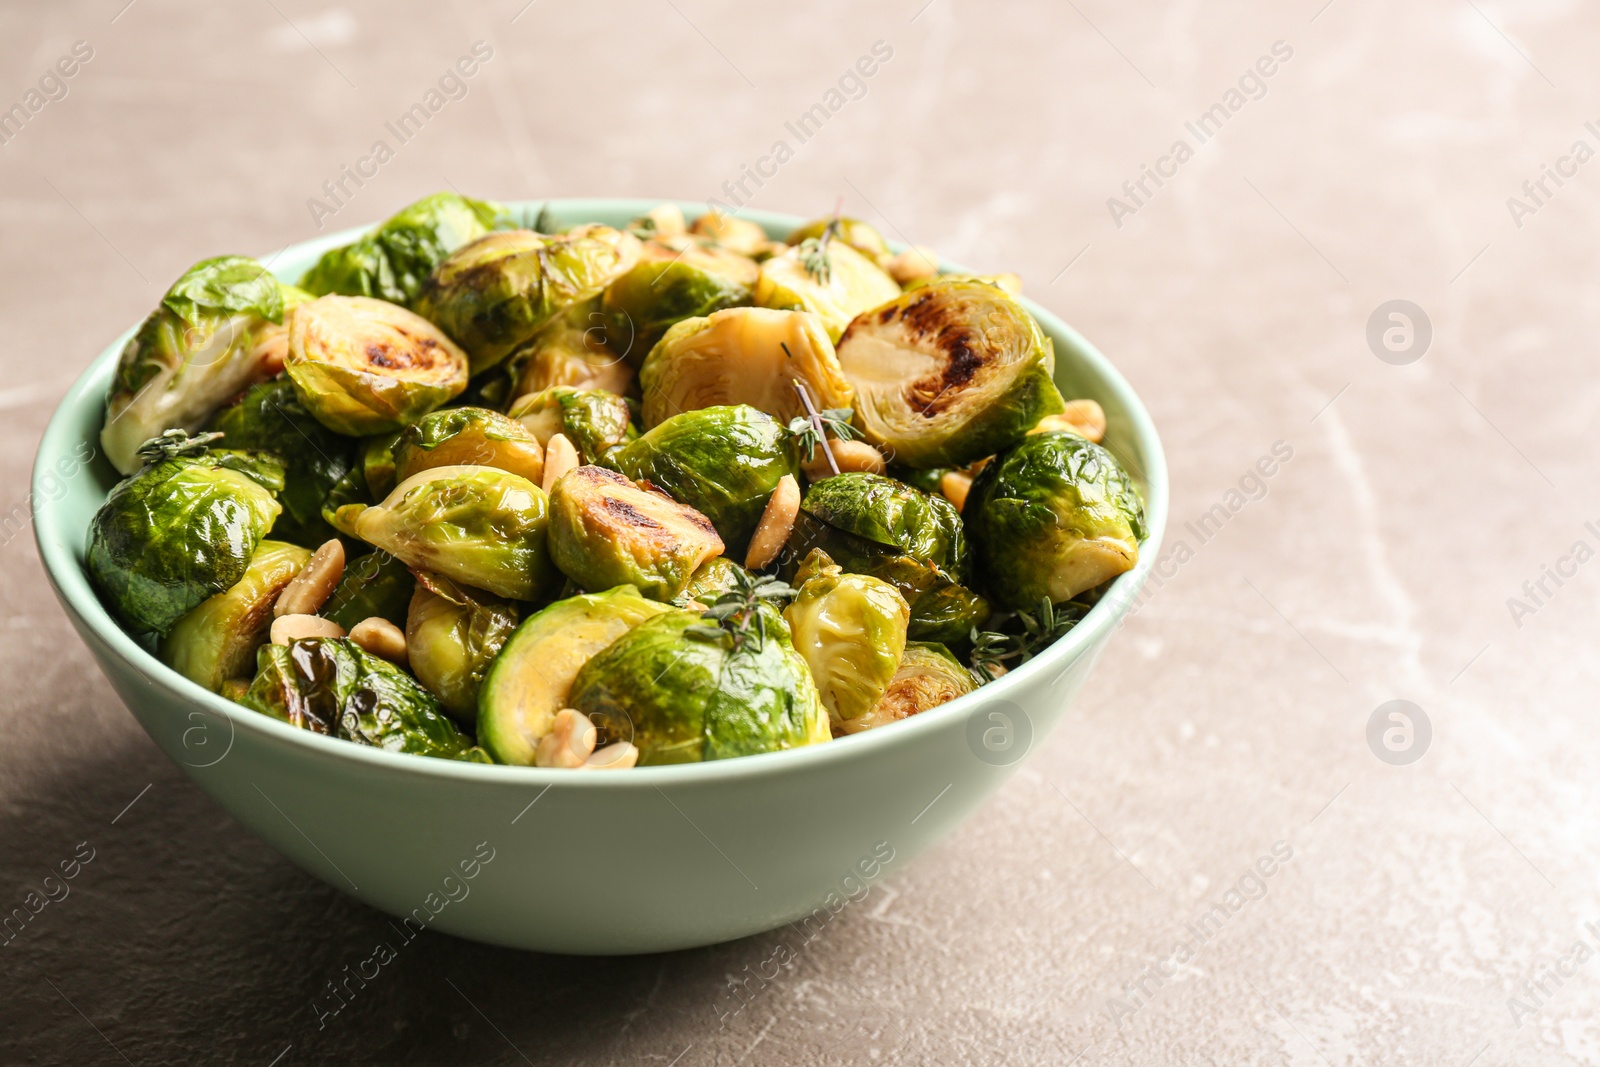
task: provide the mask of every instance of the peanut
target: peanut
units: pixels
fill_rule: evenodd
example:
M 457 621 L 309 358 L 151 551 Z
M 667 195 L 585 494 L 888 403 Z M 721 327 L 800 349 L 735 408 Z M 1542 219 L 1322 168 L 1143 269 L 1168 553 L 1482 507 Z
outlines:
M 274 614 L 277 618 L 292 615 L 315 615 L 333 594 L 342 576 L 345 565 L 345 551 L 339 539 L 332 539 L 320 546 L 301 570 L 283 589 L 274 605 Z
M 1062 413 L 1045 417 L 1030 432 L 1064 431 L 1075 433 L 1095 443 L 1099 443 L 1103 440 L 1107 425 L 1106 416 L 1101 406 L 1092 399 L 1068 400 Z
M 400 665 L 406 665 L 408 658 L 406 634 L 390 620 L 380 617 L 369 617 L 359 622 L 351 629 L 349 636 L 352 641 L 367 652 Z
M 583 766 L 594 751 L 597 733 L 595 727 L 586 715 L 574 709 L 564 708 L 555 715 L 550 732 L 538 742 L 535 755 L 535 766 L 545 768 L 575 768 Z
M 551 436 L 545 447 L 544 468 L 541 488 L 548 494 L 561 476 L 580 465 L 575 447 L 564 434 L 558 433 Z
M 287 614 L 275 618 L 270 629 L 270 642 L 277 645 L 288 645 L 297 640 L 311 638 L 341 638 L 345 636 L 345 630 L 335 622 L 310 614 Z
M 933 250 L 924 246 L 913 246 L 891 257 L 883 264 L 884 268 L 895 281 L 902 286 L 912 281 L 935 276 L 938 272 L 938 256 Z
M 630 769 L 636 765 L 639 757 L 639 751 L 633 744 L 626 742 L 618 742 L 596 750 L 584 763 L 584 769 L 597 770 Z
M 799 510 L 800 491 L 793 475 L 784 475 L 769 498 L 757 528 L 752 536 L 745 563 L 747 568 L 757 570 L 766 567 L 776 559 L 788 539 Z

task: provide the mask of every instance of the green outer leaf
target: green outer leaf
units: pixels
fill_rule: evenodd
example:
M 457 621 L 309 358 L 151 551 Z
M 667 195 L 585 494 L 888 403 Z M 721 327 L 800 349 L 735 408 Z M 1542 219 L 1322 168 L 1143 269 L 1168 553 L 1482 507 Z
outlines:
M 741 557 L 771 494 L 784 475 L 799 476 L 798 449 L 784 427 L 772 417 L 746 404 L 704 408 L 673 416 L 610 454 L 606 462 L 635 481 L 649 481 L 653 486 L 708 516 L 732 555 Z
M 631 421 L 631 411 L 625 399 L 605 389 L 578 389 L 566 386 L 554 386 L 540 392 L 519 397 L 510 408 L 509 416 L 525 425 L 544 446 L 555 433 L 562 433 L 574 446 L 583 464 L 601 464 L 613 449 L 634 439 L 638 435 Z
M 281 510 L 270 491 L 248 475 L 221 465 L 226 453 L 215 451 L 199 456 L 186 456 L 157 462 L 116 485 L 91 521 L 87 554 L 89 575 L 113 612 L 130 632 L 164 634 L 181 618 L 213 594 L 229 588 L 243 576 L 256 549 Z
M 409 567 L 402 561 L 384 551 L 376 550 L 348 561 L 339 583 L 319 614 L 349 631 L 359 622 L 370 617 L 384 618 L 402 629 L 406 626 L 409 606 L 416 583 Z
M 436 698 L 397 666 L 364 651 L 348 639 L 303 639 L 288 645 L 264 645 L 258 654 L 258 674 L 241 704 L 300 728 L 391 751 L 461 760 L 477 760 L 472 741 L 445 716 Z
M 439 192 L 415 202 L 357 241 L 325 253 L 302 279 L 301 286 L 317 296 L 330 294 L 371 296 L 406 306 L 414 299 L 424 280 L 452 252 L 489 232 L 506 213 L 500 204 L 463 197 L 453 192 Z
M 944 569 L 957 581 L 965 581 L 967 565 L 966 539 L 960 512 L 941 495 L 927 493 L 886 476 L 863 472 L 848 472 L 811 485 L 800 507 L 828 524 L 874 542 L 896 548 L 913 557 Z
M 176 281 L 163 298 L 161 304 L 189 326 L 197 326 L 214 316 L 241 313 L 252 313 L 275 324 L 282 321 L 284 306 L 283 292 L 277 279 L 254 259 L 240 256 L 220 256 L 198 262 Z

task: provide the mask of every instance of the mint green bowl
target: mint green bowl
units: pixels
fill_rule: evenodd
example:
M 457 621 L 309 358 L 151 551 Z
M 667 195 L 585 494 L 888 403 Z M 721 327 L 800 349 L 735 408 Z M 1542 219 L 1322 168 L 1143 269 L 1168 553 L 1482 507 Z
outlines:
M 1143 487 L 1151 533 L 1140 562 L 1075 629 L 1037 658 L 966 697 L 886 728 L 800 750 L 701 764 L 594 774 L 471 764 L 390 753 L 298 730 L 214 695 L 169 670 L 113 622 L 89 584 L 84 567 L 85 531 L 116 476 L 97 452 L 105 395 L 118 354 L 133 329 L 105 349 L 68 392 L 44 435 L 34 469 L 32 502 L 38 548 L 57 597 L 108 679 L 152 739 L 233 817 L 300 867 L 374 907 L 422 926 L 489 943 L 560 953 L 613 954 L 654 952 L 721 942 L 794 922 L 813 930 L 872 882 L 892 875 L 972 812 L 1057 722 L 1076 695 L 1109 637 L 1132 606 L 1158 552 L 1169 506 L 1166 468 L 1156 429 L 1129 385 L 1091 345 L 1057 318 L 1028 303 L 1057 348 L 1057 379 L 1066 395 L 1098 399 L 1108 415 L 1107 443 Z M 660 202 L 643 200 L 568 200 L 548 204 L 559 220 L 620 224 Z M 284 279 L 294 280 L 325 251 L 357 236 L 355 229 L 290 247 L 270 264 Z M 753 211 L 745 214 L 779 237 L 803 220 Z

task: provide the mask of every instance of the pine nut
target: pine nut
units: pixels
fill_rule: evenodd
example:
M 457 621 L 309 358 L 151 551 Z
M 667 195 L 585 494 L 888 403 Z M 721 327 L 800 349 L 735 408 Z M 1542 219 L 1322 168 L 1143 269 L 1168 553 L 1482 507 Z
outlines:
M 674 204 L 662 204 L 646 213 L 644 217 L 655 223 L 654 236 L 661 237 L 679 236 L 688 232 L 686 220 L 681 208 Z
M 895 281 L 902 286 L 912 281 L 935 276 L 938 272 L 938 256 L 933 250 L 924 246 L 914 246 L 891 257 L 884 264 L 884 268 Z
M 959 512 L 964 510 L 964 506 L 973 481 L 972 476 L 956 471 L 948 471 L 941 477 L 940 488 L 942 494 Z
M 863 441 L 846 441 L 830 438 L 828 443 L 839 469 L 839 473 L 862 472 L 881 474 L 886 471 L 886 463 L 883 456 L 877 449 Z M 812 460 L 805 464 L 803 469 L 810 481 L 815 482 L 833 476 L 832 468 L 828 464 L 827 457 L 819 446 Z
M 788 540 L 798 513 L 801 498 L 797 482 L 792 475 L 784 475 L 769 498 L 757 528 L 752 536 L 745 563 L 746 567 L 752 570 L 763 569 L 775 560 Z
M 350 639 L 365 651 L 400 665 L 405 665 L 408 659 L 406 634 L 390 620 L 380 617 L 369 617 L 357 623 L 349 633 Z
M 1063 413 L 1045 417 L 1034 428 L 1031 433 L 1054 431 L 1063 431 L 1075 433 L 1095 443 L 1099 443 L 1103 440 L 1107 425 L 1106 416 L 1100 404 L 1092 399 L 1069 400 Z
M 346 636 L 344 629 L 332 621 L 312 614 L 287 614 L 275 618 L 270 629 L 270 642 L 277 645 L 288 645 L 298 640 L 310 638 L 341 638 Z
M 586 715 L 574 709 L 566 708 L 556 714 L 550 732 L 538 742 L 535 755 L 535 766 L 546 768 L 575 768 L 583 766 L 595 749 L 597 731 Z
M 629 769 L 636 766 L 639 756 L 639 751 L 633 744 L 626 742 L 618 742 L 599 749 L 589 756 L 584 765 L 585 769 L 602 770 Z
M 580 465 L 575 447 L 564 434 L 558 433 L 550 437 L 545 447 L 545 462 L 541 487 L 547 495 L 561 476 Z
M 274 605 L 274 614 L 277 618 L 292 615 L 313 615 L 320 610 L 334 592 L 343 574 L 345 563 L 345 553 L 342 543 L 337 539 L 332 539 L 320 546 L 295 578 L 286 585 Z

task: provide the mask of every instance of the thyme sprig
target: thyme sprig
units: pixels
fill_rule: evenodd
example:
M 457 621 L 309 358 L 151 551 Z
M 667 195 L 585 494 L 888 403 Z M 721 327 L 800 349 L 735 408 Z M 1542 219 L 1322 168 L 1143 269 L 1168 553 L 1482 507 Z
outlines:
M 1087 613 L 1089 606 L 1074 600 L 1057 606 L 1049 597 L 1042 597 L 1037 612 L 1020 611 L 1005 622 L 1021 629 L 979 631 L 975 626 L 970 632 L 971 650 L 969 672 L 978 685 L 983 685 L 1030 659 L 1071 630 Z
M 818 284 L 827 285 L 831 280 L 831 263 L 828 256 L 828 248 L 831 242 L 840 235 L 841 219 L 838 206 L 835 213 L 826 225 L 820 236 L 803 240 L 798 247 L 803 268 Z
M 852 425 L 853 409 L 848 407 L 818 410 L 804 382 L 797 378 L 791 382 L 807 414 L 792 418 L 786 428 L 804 451 L 806 464 L 813 461 L 816 449 L 820 445 L 834 475 L 841 473 L 828 441 L 830 436 L 840 441 L 849 441 L 863 435 Z M 786 343 L 779 343 L 788 358 L 793 358 Z
M 765 614 L 759 610 L 763 604 L 778 606 L 796 596 L 796 591 L 784 581 L 772 576 L 762 576 L 741 572 L 734 577 L 735 588 L 720 595 L 707 606 L 701 617 L 703 621 L 685 628 L 685 633 L 702 639 L 724 642 L 734 651 L 738 651 L 754 640 L 753 651 L 761 652 L 766 640 Z
M 151 464 L 162 460 L 204 453 L 213 443 L 222 439 L 224 435 L 220 432 L 201 433 L 192 436 L 183 429 L 166 429 L 162 434 L 147 440 L 138 447 L 135 454 L 146 463 Z

